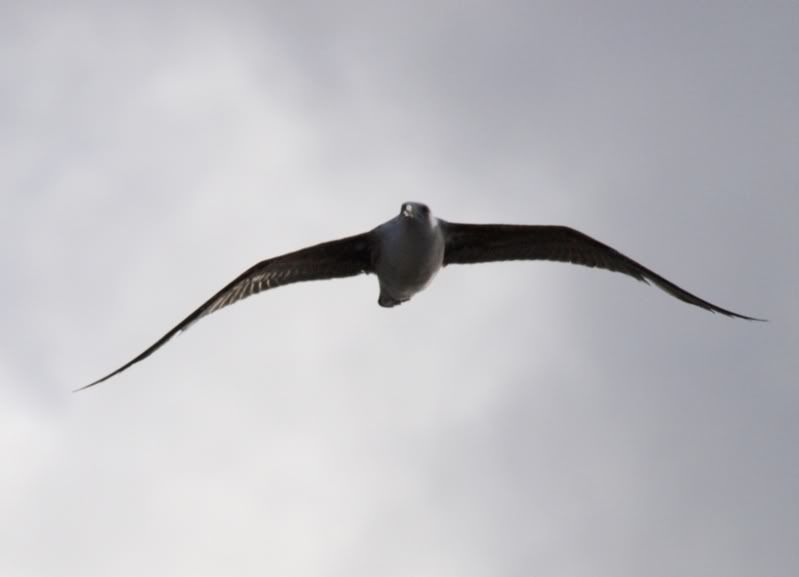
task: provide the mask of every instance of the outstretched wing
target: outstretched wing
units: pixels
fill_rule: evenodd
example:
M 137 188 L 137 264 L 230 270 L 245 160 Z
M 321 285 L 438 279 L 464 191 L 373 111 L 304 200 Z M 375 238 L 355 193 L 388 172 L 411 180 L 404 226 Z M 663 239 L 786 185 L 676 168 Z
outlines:
M 763 320 L 739 314 L 719 307 L 692 294 L 612 248 L 574 229 L 563 226 L 535 225 L 486 225 L 442 222 L 445 232 L 446 244 L 444 265 L 511 260 L 545 260 L 565 262 L 610 270 L 628 275 L 640 281 L 652 283 L 678 299 L 701 308 L 728 316 L 751 320 Z
M 143 352 L 119 368 L 105 376 L 76 390 L 82 390 L 100 383 L 121 372 L 150 355 L 178 333 L 187 329 L 201 318 L 218 310 L 262 291 L 297 282 L 354 276 L 359 274 L 372 272 L 368 233 L 358 235 L 319 244 L 294 252 L 262 261 L 244 272 L 219 291 Z

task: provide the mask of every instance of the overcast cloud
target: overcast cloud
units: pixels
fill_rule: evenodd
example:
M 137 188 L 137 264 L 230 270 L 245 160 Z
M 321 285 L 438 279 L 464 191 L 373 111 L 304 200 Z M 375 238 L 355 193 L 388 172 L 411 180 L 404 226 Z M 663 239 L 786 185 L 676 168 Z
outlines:
M 0 4 L 0 300 L 0 574 L 11 576 L 459 576 L 794 576 L 799 565 L 799 320 L 797 263 L 799 199 L 799 6 L 794 2 L 585 2 L 29 2 Z M 202 321 L 142 363 L 96 388 L 76 395 L 69 392 L 127 361 L 240 271 L 261 259 L 321 241 L 365 231 L 395 215 L 404 200 L 420 200 L 445 220 L 568 224 L 601 239 L 714 304 L 771 321 L 757 324 L 711 314 L 620 275 L 552 263 L 512 263 L 444 269 L 429 289 L 401 308 L 380 309 L 375 277 L 298 285 L 259 296 Z

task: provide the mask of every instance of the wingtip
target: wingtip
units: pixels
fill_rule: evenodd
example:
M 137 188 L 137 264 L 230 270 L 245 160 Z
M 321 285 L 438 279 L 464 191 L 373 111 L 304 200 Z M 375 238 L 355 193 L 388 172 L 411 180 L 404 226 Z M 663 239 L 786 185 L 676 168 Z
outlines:
M 745 318 L 747 320 L 759 322 L 763 322 L 765 323 L 770 322 L 769 319 L 762 318 L 748 317 L 742 317 Z
M 96 381 L 74 389 L 72 391 L 73 394 L 87 389 L 99 383 L 99 381 Z
M 737 318 L 750 321 L 761 322 L 769 322 L 769 319 L 762 318 L 752 317 L 736 313 L 729 311 L 724 311 L 722 314 L 732 318 Z M 718 312 L 717 310 L 713 312 Z
M 105 381 L 115 374 L 116 372 L 108 375 L 100 379 L 94 381 L 86 385 L 77 388 L 72 390 L 72 393 L 76 393 L 85 390 L 101 383 Z

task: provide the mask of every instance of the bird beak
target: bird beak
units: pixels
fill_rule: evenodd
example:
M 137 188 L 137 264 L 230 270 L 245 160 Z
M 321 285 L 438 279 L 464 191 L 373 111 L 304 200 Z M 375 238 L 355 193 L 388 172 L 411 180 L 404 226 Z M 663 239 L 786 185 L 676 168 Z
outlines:
M 410 204 L 406 204 L 405 206 L 404 204 L 402 211 L 402 215 L 406 217 L 412 217 L 414 213 L 413 212 L 413 206 Z

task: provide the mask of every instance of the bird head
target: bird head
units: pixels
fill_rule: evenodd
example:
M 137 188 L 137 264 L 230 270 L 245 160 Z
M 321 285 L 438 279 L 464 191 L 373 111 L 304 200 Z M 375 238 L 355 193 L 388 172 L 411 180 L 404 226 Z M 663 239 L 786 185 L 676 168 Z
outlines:
M 430 213 L 430 209 L 424 204 L 416 202 L 404 202 L 401 207 L 401 216 L 408 218 L 411 218 L 419 220 L 425 220 L 429 219 Z

